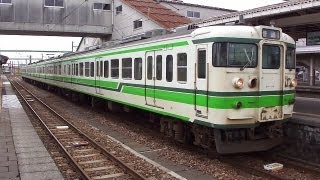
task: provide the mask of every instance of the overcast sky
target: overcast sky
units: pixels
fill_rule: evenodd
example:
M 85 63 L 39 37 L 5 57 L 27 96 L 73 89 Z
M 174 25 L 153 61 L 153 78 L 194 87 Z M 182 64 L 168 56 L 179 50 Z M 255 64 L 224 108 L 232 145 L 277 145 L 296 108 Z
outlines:
M 49 37 L 39 36 L 41 37 L 33 36 L 10 36 L 0 35 L 0 54 L 6 55 L 10 57 L 16 57 L 25 58 L 31 55 L 35 58 L 39 58 L 43 55 L 46 59 L 46 53 L 11 53 L 1 52 L 1 50 L 26 50 L 24 49 L 31 50 L 52 50 L 71 51 L 72 42 L 73 40 L 76 45 L 80 42 L 81 38 L 69 37 Z M 183 0 L 187 3 L 199 4 L 209 6 L 219 7 L 224 8 L 238 10 L 240 11 L 254 8 L 283 2 L 282 0 Z

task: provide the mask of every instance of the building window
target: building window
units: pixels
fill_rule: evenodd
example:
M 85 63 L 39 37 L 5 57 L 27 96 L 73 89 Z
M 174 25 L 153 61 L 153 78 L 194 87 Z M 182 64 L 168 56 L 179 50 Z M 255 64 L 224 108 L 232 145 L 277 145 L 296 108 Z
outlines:
M 11 0 L 0 0 L 0 4 L 12 4 Z
M 93 8 L 95 10 L 111 10 L 111 4 L 98 3 L 94 3 Z
M 118 14 L 122 13 L 122 5 L 118 6 L 116 8 L 116 14 Z
M 111 77 L 113 78 L 117 78 L 118 80 L 119 76 L 119 61 L 118 59 L 114 59 L 112 60 L 111 61 Z
M 125 58 L 123 59 L 122 60 L 122 78 L 125 79 L 131 79 L 132 77 L 132 58 Z
M 134 79 L 137 80 L 141 80 L 142 78 L 142 58 L 135 58 L 134 63 Z
M 142 20 L 140 19 L 141 20 L 136 20 L 132 23 L 134 23 L 134 29 L 137 29 L 142 27 Z
M 177 57 L 178 58 L 177 61 L 177 81 L 180 82 L 186 82 L 187 80 L 187 54 L 185 53 L 179 53 Z
M 62 0 L 45 0 L 45 6 L 50 7 L 64 7 L 64 1 Z
M 194 18 L 200 18 L 200 12 L 192 11 L 187 11 L 187 17 Z

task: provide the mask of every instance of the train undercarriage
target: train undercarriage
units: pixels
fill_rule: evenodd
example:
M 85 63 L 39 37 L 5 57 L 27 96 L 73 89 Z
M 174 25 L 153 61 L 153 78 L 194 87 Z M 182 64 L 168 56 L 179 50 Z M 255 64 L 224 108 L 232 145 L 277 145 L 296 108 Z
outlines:
M 245 152 L 264 151 L 268 150 L 282 143 L 283 139 L 282 121 L 277 121 L 265 122 L 251 128 L 229 128 L 219 129 L 182 121 L 174 118 L 145 111 L 146 116 L 151 123 L 156 124 L 162 134 L 181 143 L 193 144 L 194 145 L 212 151 L 216 151 L 221 154 L 241 153 Z M 64 89 L 29 79 L 24 78 L 24 80 L 44 89 L 49 90 L 68 97 L 73 101 L 87 104 L 96 107 L 104 108 L 108 111 L 115 112 L 123 111 L 128 112 L 134 111 L 134 108 L 109 101 L 108 101 L 70 90 Z

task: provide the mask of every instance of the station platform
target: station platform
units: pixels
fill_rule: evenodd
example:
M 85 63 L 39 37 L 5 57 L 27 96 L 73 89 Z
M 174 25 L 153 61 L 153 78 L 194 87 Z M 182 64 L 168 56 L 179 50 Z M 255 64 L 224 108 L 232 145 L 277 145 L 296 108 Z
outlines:
M 320 86 L 311 86 L 303 85 L 305 86 L 300 85 L 302 86 L 298 86 L 297 85 L 296 90 L 298 93 L 300 92 L 309 93 L 320 93 Z
M 6 77 L 2 75 L 0 82 L 0 104 L 1 102 L 0 111 L 0 179 L 19 179 L 24 180 L 53 179 L 57 180 L 64 179 L 62 175 L 48 152 L 36 132 L 22 106 L 19 101 Z

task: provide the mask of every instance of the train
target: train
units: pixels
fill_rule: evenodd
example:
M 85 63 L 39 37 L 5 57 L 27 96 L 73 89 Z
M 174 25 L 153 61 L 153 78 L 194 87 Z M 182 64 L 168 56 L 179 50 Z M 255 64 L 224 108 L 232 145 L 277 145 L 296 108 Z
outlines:
M 36 82 L 61 89 L 70 91 L 74 93 L 100 99 L 106 102 L 108 108 L 119 107 L 126 109 L 139 109 L 153 116 L 153 122 L 159 124 L 159 130 L 167 136 L 182 143 L 191 143 L 205 149 L 213 150 L 221 154 L 261 151 L 265 151 L 278 146 L 282 142 L 284 137 L 283 126 L 292 116 L 295 99 L 295 88 L 297 84 L 295 77 L 295 41 L 288 35 L 282 32 L 281 28 L 270 26 L 223 25 L 203 27 L 147 38 L 134 38 L 135 40 L 117 43 L 109 46 L 73 53 L 27 65 L 22 71 L 22 78 L 28 81 Z

